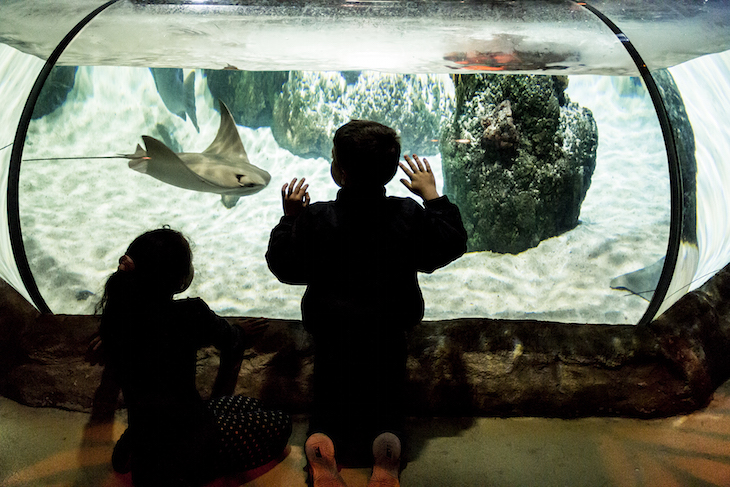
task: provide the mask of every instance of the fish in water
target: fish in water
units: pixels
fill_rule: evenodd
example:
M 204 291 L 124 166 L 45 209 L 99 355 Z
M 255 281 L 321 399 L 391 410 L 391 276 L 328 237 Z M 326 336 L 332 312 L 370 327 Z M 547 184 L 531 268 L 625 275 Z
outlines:
M 126 154 L 121 156 L 130 159 L 129 168 L 153 177 L 168 184 L 190 190 L 220 194 L 224 205 L 228 208 L 234 207 L 239 197 L 257 193 L 267 186 L 271 177 L 268 172 L 251 164 L 249 160 L 232 116 L 224 103 L 219 100 L 221 116 L 220 126 L 216 137 L 209 147 L 200 153 L 175 153 L 162 142 L 150 136 L 143 136 L 146 151 L 138 143 L 135 154 Z
M 183 80 L 183 73 L 182 69 L 176 68 L 149 68 L 153 76 L 158 93 L 168 110 L 184 120 L 189 116 L 195 128 L 199 133 L 199 127 L 197 121 L 195 102 L 195 71 L 190 72 L 187 77 Z
M 665 257 L 663 257 L 655 263 L 643 268 L 617 277 L 611 280 L 610 285 L 611 289 L 624 289 L 650 302 L 656 289 L 665 263 Z
M 450 69 L 476 71 L 494 71 L 557 70 L 567 69 L 567 66 L 555 64 L 566 61 L 578 61 L 578 54 L 574 52 L 563 53 L 564 50 L 562 46 L 542 41 L 539 46 L 529 45 L 530 39 L 523 35 L 500 34 L 495 36 L 489 41 L 483 42 L 474 49 L 467 51 L 446 53 L 442 58 L 451 63 L 447 65 Z

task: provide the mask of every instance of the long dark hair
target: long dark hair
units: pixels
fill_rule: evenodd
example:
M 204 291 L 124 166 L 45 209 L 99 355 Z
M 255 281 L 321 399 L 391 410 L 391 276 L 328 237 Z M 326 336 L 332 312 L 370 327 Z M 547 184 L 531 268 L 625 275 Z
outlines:
M 110 276 L 106 283 L 103 296 L 97 308 L 101 315 L 102 328 L 106 321 L 147 314 L 155 307 L 170 299 L 173 295 L 186 289 L 192 278 L 192 253 L 188 241 L 180 232 L 167 228 L 161 228 L 144 233 L 135 239 L 129 246 L 125 254 L 120 260 L 120 268 Z

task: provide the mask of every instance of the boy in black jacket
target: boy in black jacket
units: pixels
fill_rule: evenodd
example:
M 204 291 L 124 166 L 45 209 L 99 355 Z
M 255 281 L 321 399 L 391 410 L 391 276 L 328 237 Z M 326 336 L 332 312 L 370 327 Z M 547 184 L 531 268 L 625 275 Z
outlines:
M 374 453 L 375 467 L 369 486 L 398 486 L 400 443 L 399 436 L 404 423 L 403 398 L 406 367 L 406 332 L 421 321 L 425 305 L 417 280 L 417 272 L 432 272 L 461 256 L 466 250 L 466 235 L 458 208 L 445 197 L 439 197 L 428 160 L 405 156 L 406 163 L 399 162 L 400 144 L 395 130 L 375 122 L 354 120 L 338 129 L 335 135 L 331 175 L 340 188 L 336 201 L 309 203 L 308 185 L 295 179 L 281 188 L 285 216 L 272 231 L 266 257 L 270 269 L 283 283 L 308 285 L 302 301 L 302 315 L 305 328 L 312 334 L 315 345 L 314 404 L 306 450 L 314 485 L 344 486 L 334 461 L 335 445 L 339 458 L 359 466 Z M 399 165 L 408 177 L 400 182 L 424 201 L 425 208 L 409 198 L 386 197 L 384 185 L 394 177 Z

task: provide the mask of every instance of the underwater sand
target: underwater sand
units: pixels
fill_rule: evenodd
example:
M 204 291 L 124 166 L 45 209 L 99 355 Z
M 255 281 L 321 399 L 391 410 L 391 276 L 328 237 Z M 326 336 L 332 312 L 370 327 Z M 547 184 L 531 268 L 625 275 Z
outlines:
M 258 194 L 242 197 L 234 209 L 225 209 L 217 195 L 183 190 L 130 170 L 125 159 L 24 161 L 21 172 L 20 209 L 23 233 L 30 264 L 42 294 L 53 311 L 59 313 L 91 313 L 106 279 L 131 240 L 141 232 L 167 224 L 185 233 L 194 243 L 196 278 L 186 295 L 201 296 L 220 314 L 300 318 L 299 302 L 305 288 L 280 284 L 268 270 L 264 259 L 269 233 L 282 214 L 279 189 L 293 177 L 307 177 L 313 201 L 334 199 L 337 189 L 329 176 L 329 160 L 300 158 L 277 146 L 269 128 L 252 129 L 238 127 L 251 162 L 272 174 L 271 184 Z M 527 318 L 596 323 L 636 323 L 646 309 L 646 300 L 608 287 L 612 277 L 650 265 L 665 254 L 669 222 L 669 191 L 664 146 L 649 97 L 633 92 L 629 78 L 573 76 L 568 91 L 571 99 L 592 110 L 598 124 L 599 144 L 596 169 L 576 229 L 542 242 L 539 246 L 516 255 L 487 252 L 470 253 L 445 268 L 419 278 L 426 302 L 426 320 L 470 317 Z M 31 124 L 23 159 L 47 157 L 98 156 L 132 153 L 142 134 L 157 135 L 155 125 L 160 123 L 177 139 L 186 152 L 203 151 L 214 138 L 220 121 L 203 76 L 197 75 L 197 115 L 201 132 L 164 108 L 149 70 L 142 68 L 81 67 L 67 102 L 59 109 Z M 388 195 L 409 196 L 398 176 L 388 186 Z M 440 177 L 440 156 L 426 155 Z

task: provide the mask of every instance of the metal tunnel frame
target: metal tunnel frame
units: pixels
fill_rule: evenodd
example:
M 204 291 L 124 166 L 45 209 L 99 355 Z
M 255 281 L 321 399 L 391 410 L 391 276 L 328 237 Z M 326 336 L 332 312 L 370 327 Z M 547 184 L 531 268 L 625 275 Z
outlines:
M 670 185 L 670 200 L 671 204 L 670 219 L 670 231 L 666 258 L 658 284 L 648 307 L 638 324 L 644 325 L 652 321 L 662 304 L 669 289 L 677 262 L 679 253 L 682 233 L 683 211 L 683 197 L 684 192 L 679 159 L 676 147 L 676 143 L 670 119 L 660 92 L 646 64 L 627 36 L 621 29 L 599 10 L 587 3 L 574 0 L 576 4 L 585 8 L 598 17 L 617 37 L 629 54 L 637 67 L 649 93 L 657 115 L 662 132 L 667 153 Z
M 638 324 L 644 325 L 652 321 L 662 304 L 669 289 L 678 258 L 682 233 L 683 211 L 683 187 L 680 165 L 673 131 L 663 99 L 650 71 L 628 37 L 612 21 L 596 8 L 585 2 L 572 0 L 578 5 L 590 11 L 612 30 L 634 61 L 647 88 L 656 111 L 666 147 L 669 168 L 671 201 L 670 233 L 665 263 L 651 302 Z M 19 179 L 22 154 L 33 111 L 44 84 L 53 68 L 63 52 L 83 28 L 100 13 L 120 0 L 111 0 L 91 12 L 72 29 L 57 46 L 49 57 L 34 83 L 18 124 L 10 159 L 7 198 L 7 207 L 10 237 L 13 254 L 20 276 L 35 306 L 43 313 L 52 313 L 41 294 L 31 271 L 23 242 L 19 211 Z
M 37 78 L 32 88 L 23 110 L 16 133 L 10 158 L 7 197 L 7 205 L 9 232 L 13 254 L 21 279 L 36 307 L 43 313 L 50 313 L 51 311 L 41 294 L 31 271 L 23 243 L 19 211 L 19 180 L 22 154 L 29 126 L 36 103 L 48 76 L 63 52 L 84 27 L 101 12 L 120 0 L 111 0 L 94 10 L 78 23 L 61 41 L 49 57 Z

